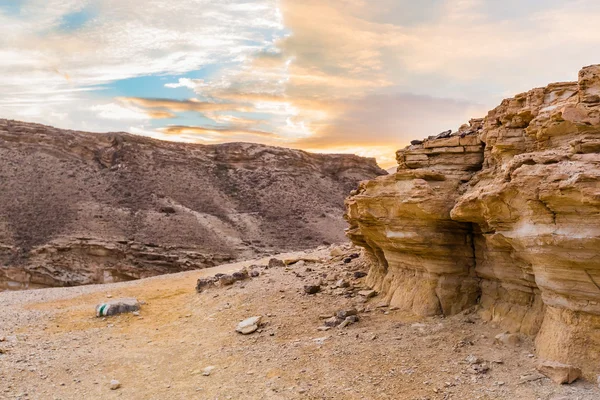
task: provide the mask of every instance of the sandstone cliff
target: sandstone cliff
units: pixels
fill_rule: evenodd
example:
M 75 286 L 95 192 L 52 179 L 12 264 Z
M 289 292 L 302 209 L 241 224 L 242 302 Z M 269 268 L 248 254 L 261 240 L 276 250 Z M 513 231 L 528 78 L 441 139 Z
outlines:
M 359 188 L 347 201 L 348 237 L 366 249 L 372 264 L 368 279 L 370 285 L 383 294 L 388 303 L 420 315 L 453 314 L 479 303 L 483 317 L 499 323 L 510 331 L 535 336 L 537 351 L 541 357 L 579 365 L 588 377 L 600 371 L 600 65 L 585 67 L 579 74 L 579 82 L 551 84 L 505 100 L 482 120 L 473 120 L 454 133 L 448 132 L 419 141 L 397 152 L 398 169 L 396 174 L 361 183 Z
M 344 240 L 343 199 L 362 180 L 385 174 L 373 160 L 350 155 L 318 155 L 299 151 L 253 144 L 237 143 L 209 146 L 165 142 L 123 133 L 97 134 L 62 130 L 40 125 L 0 119 L 0 288 L 58 286 L 119 281 L 215 265 L 228 260 L 265 253 L 301 249 Z

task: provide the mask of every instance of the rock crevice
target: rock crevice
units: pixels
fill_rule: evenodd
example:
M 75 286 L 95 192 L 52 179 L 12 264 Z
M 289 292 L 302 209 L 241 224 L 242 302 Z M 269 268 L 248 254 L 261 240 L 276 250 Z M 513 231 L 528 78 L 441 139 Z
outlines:
M 359 189 L 346 201 L 349 239 L 366 249 L 372 264 L 368 282 L 392 305 L 422 315 L 453 314 L 479 303 L 484 318 L 498 322 L 509 331 L 535 336 L 539 356 L 566 363 L 579 365 L 589 376 L 600 371 L 600 205 L 600 65 L 583 68 L 577 82 L 552 84 L 505 100 L 483 119 L 472 120 L 454 133 L 447 132 L 419 141 L 397 152 L 398 170 L 396 174 L 361 183 Z

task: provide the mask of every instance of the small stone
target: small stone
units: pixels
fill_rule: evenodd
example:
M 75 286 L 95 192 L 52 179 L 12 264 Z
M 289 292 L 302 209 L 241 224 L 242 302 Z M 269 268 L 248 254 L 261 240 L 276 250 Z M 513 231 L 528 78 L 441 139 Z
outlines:
M 470 364 L 472 365 L 475 364 L 479 364 L 483 362 L 483 360 L 478 357 L 473 355 L 470 355 L 466 357 L 465 361 Z
M 6 341 L 6 337 L 2 336 L 0 336 L 0 342 L 2 342 Z
M 522 384 L 528 382 L 536 381 L 544 378 L 544 375 L 541 374 L 536 372 L 537 373 L 532 373 L 524 375 L 521 375 L 518 384 Z
M 336 314 L 337 318 L 342 319 L 344 319 L 350 316 L 356 316 L 358 313 L 359 312 L 355 309 L 357 308 L 349 308 L 351 309 L 346 309 L 337 311 Z
M 207 366 L 209 367 L 205 367 L 202 371 L 202 375 L 205 376 L 210 376 L 212 372 L 215 368 L 214 366 Z
M 569 384 L 581 377 L 581 369 L 573 366 L 553 361 L 544 361 L 537 366 L 537 370 L 541 373 L 549 378 L 553 381 L 558 384 Z
M 121 384 L 118 380 L 114 379 L 110 381 L 110 390 L 116 390 L 120 388 L 121 386 Z
M 225 274 L 221 276 L 220 275 L 218 283 L 222 286 L 228 286 L 233 284 L 237 280 L 231 275 Z
M 376 296 L 377 294 L 378 293 L 374 290 L 361 290 L 363 291 L 359 291 L 358 294 L 365 297 L 366 298 L 371 298 Z
M 134 316 L 140 316 L 140 315 L 139 311 L 136 311 L 131 314 Z
M 236 330 L 238 332 L 245 335 L 250 334 L 258 330 L 258 328 L 262 319 L 262 316 L 257 316 L 249 318 L 248 318 L 242 321 L 237 325 Z
M 344 328 L 356 322 L 358 322 L 358 316 L 354 315 L 353 315 L 346 317 L 342 322 L 342 323 L 338 325 L 338 328 Z
M 304 292 L 308 294 L 315 294 L 321 291 L 321 289 L 320 285 L 305 285 L 304 288 Z
M 343 279 L 339 279 L 335 284 L 334 286 L 338 288 L 346 288 L 350 286 L 349 282 Z
M 329 326 L 321 326 L 316 328 L 318 329 L 316 330 L 323 331 L 327 331 L 331 329 L 331 327 Z
M 260 272 L 257 270 L 252 270 L 250 273 L 250 277 L 255 278 L 260 276 Z
M 352 262 L 353 259 L 349 257 L 346 258 L 342 261 L 346 264 Z
M 330 251 L 330 255 L 333 257 L 340 257 L 344 255 L 344 250 L 340 247 L 335 247 Z
M 280 260 L 276 258 L 271 258 L 273 259 L 270 259 L 268 264 L 268 268 L 282 268 L 286 266 L 284 262 L 285 261 Z
M 335 327 L 342 323 L 343 321 L 344 320 L 335 316 L 328 319 L 327 319 L 323 322 L 326 327 Z
M 249 275 L 248 270 L 245 268 L 244 268 L 239 271 L 234 272 L 232 275 L 232 276 L 236 281 L 240 281 L 248 279 Z
M 520 338 L 518 334 L 501 333 L 495 336 L 495 343 L 498 344 L 508 345 L 515 346 L 519 344 L 520 342 Z
M 353 277 L 356 279 L 359 279 L 364 277 L 368 275 L 366 272 L 360 271 L 356 271 L 353 273 Z
M 197 280 L 196 291 L 199 293 L 203 292 L 206 289 L 214 285 L 214 280 L 211 278 L 202 278 Z

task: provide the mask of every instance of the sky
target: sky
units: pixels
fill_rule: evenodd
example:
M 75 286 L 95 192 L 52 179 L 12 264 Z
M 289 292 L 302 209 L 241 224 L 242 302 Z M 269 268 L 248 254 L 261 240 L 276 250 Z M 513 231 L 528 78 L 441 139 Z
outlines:
M 504 98 L 557 81 L 575 81 L 580 67 L 600 62 L 600 2 L 593 0 L 224 0 L 0 0 L 0 118 L 38 122 L 62 128 L 100 132 L 123 131 L 160 139 L 207 144 L 244 141 L 330 153 L 352 153 L 375 158 L 385 168 L 394 164 L 394 152 L 411 141 L 457 127 L 475 117 L 482 117 Z

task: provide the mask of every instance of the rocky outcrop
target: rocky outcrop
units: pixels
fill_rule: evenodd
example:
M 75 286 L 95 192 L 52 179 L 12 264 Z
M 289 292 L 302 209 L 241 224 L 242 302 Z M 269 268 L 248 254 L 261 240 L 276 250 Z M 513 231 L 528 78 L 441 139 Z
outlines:
M 344 240 L 343 202 L 346 195 L 362 180 L 385 174 L 373 160 L 350 155 L 321 155 L 295 150 L 244 143 L 234 143 L 210 146 L 166 142 L 122 133 L 97 134 L 63 130 L 41 125 L 0 119 L 0 289 L 72 285 L 129 280 L 164 273 L 212 266 L 229 260 L 276 252 L 309 248 Z
M 505 100 L 482 120 L 473 120 L 455 133 L 448 132 L 426 139 L 397 152 L 398 173 L 362 183 L 347 201 L 348 237 L 365 248 L 373 264 L 367 280 L 375 289 L 383 293 L 390 304 L 422 315 L 453 314 L 479 303 L 484 318 L 498 322 L 509 331 L 536 336 L 537 351 L 541 357 L 581 367 L 588 376 L 600 372 L 600 240 L 600 66 L 589 66 L 580 71 L 578 82 L 552 84 Z

